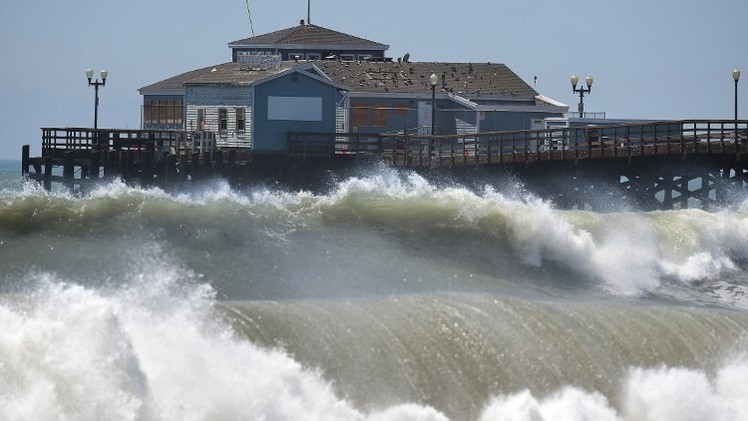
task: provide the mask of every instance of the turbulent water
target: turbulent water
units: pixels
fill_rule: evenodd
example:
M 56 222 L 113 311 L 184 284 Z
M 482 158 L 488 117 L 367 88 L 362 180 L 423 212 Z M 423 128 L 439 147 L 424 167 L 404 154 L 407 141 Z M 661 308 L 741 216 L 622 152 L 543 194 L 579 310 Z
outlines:
M 50 193 L 21 182 L 18 162 L 0 162 L 0 419 L 7 420 L 539 420 L 748 420 L 748 202 L 723 209 L 640 212 L 630 207 L 607 213 L 558 209 L 515 186 L 467 188 L 381 167 L 361 171 L 360 176 L 334 181 L 326 193 L 291 192 L 265 187 L 235 190 L 219 180 L 177 192 L 137 188 L 115 181 L 80 194 Z

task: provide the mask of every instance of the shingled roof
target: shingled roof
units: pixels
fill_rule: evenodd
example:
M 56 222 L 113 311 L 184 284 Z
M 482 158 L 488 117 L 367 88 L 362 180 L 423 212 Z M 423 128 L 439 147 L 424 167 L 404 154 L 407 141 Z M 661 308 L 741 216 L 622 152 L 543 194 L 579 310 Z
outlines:
M 539 94 L 505 65 L 492 63 L 450 63 L 428 62 L 363 62 L 318 61 L 314 63 L 331 78 L 341 84 L 351 86 L 355 92 L 384 93 L 431 93 L 429 78 L 432 73 L 439 77 L 437 92 L 454 94 L 473 99 L 485 96 L 514 97 L 534 98 Z
M 140 88 L 141 94 L 145 91 L 153 91 L 174 90 L 183 89 L 185 84 L 215 84 L 248 85 L 260 80 L 277 74 L 299 65 L 295 62 L 286 61 L 277 66 L 263 70 L 250 69 L 247 64 L 235 62 L 226 63 L 208 67 L 184 73 L 162 81 Z
M 363 49 L 386 50 L 390 46 L 329 29 L 320 26 L 309 24 L 303 24 L 297 26 L 229 43 L 229 47 L 254 46 L 272 46 L 276 47 L 305 45 L 312 46 L 342 46 L 355 47 Z
M 511 97 L 534 98 L 539 94 L 504 64 L 484 63 L 392 62 L 348 62 L 323 60 L 312 62 L 338 84 L 348 86 L 355 92 L 382 93 L 427 94 L 432 92 L 429 77 L 433 73 L 440 77 L 436 92 L 454 94 L 474 100 L 483 97 Z M 140 92 L 184 89 L 184 84 L 215 84 L 248 85 L 300 65 L 300 63 L 292 61 L 283 61 L 278 66 L 263 70 L 252 70 L 246 64 L 234 62 L 207 67 L 182 74 L 142 88 Z

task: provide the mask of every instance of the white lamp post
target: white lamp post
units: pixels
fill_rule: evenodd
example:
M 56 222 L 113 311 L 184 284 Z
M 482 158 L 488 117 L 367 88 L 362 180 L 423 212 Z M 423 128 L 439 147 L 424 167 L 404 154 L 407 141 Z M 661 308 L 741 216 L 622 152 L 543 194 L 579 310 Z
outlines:
M 734 81 L 735 86 L 734 101 L 735 101 L 734 106 L 734 118 L 737 123 L 738 117 L 738 83 L 741 73 L 741 71 L 737 69 L 732 70 L 732 74 Z
M 435 89 L 438 82 L 438 76 L 433 72 L 429 78 L 429 81 L 431 85 L 432 91 L 432 121 L 431 134 L 435 136 L 435 124 L 436 112 L 435 93 Z
M 94 86 L 95 91 L 94 124 L 94 130 L 97 130 L 98 126 L 98 110 L 99 100 L 98 91 L 100 86 L 105 86 L 108 75 L 108 70 L 101 70 L 100 74 L 101 82 L 97 79 L 93 82 L 94 71 L 90 68 L 85 71 L 88 80 L 89 86 Z
M 580 101 L 578 107 L 580 118 L 584 118 L 584 105 L 583 100 L 585 92 L 590 94 L 592 85 L 594 81 L 593 77 L 589 76 L 585 77 L 586 88 L 584 87 L 577 88 L 577 85 L 580 79 L 575 75 L 571 75 L 570 79 L 572 86 L 573 93 L 579 93 Z

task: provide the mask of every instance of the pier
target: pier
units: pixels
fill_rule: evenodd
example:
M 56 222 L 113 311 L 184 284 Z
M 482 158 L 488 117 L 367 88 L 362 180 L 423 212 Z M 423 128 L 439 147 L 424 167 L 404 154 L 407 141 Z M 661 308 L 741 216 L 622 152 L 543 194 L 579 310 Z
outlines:
M 250 184 L 262 178 L 296 181 L 300 185 L 319 174 L 321 170 L 348 167 L 362 161 L 380 160 L 392 166 L 423 172 L 450 172 L 458 176 L 500 171 L 516 176 L 532 191 L 566 208 L 600 208 L 600 191 L 625 198 L 643 209 L 706 208 L 724 203 L 731 192 L 748 188 L 748 165 L 743 157 L 748 151 L 748 120 L 683 120 L 621 125 L 591 125 L 548 129 L 433 136 L 404 132 L 383 134 L 290 132 L 287 136 L 287 151 L 274 155 L 253 155 L 251 149 L 219 145 L 210 133 L 176 131 L 42 128 L 42 157 L 30 157 L 28 145 L 23 148 L 22 169 L 24 176 L 43 184 L 48 190 L 55 181 L 74 191 L 105 178 L 118 177 L 127 182 L 145 185 L 171 186 L 211 177 L 221 177 L 240 184 Z
M 213 137 L 177 130 L 119 130 L 80 128 L 42 128 L 42 157 L 30 157 L 28 145 L 22 148 L 22 169 L 24 176 L 42 183 L 47 190 L 51 189 L 52 183 L 60 183 L 72 190 L 85 187 L 104 178 L 120 178 L 126 182 L 148 186 L 153 185 L 166 186 L 197 179 L 220 176 L 232 179 L 239 179 L 251 160 L 249 149 L 235 148 L 224 150 L 216 148 Z M 61 173 L 54 170 L 61 168 Z

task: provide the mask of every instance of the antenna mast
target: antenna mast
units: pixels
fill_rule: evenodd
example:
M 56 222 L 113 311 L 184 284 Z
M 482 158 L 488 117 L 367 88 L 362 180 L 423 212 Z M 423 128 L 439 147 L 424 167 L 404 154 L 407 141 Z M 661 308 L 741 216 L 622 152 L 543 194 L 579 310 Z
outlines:
M 255 35 L 253 25 L 252 17 L 249 2 L 249 0 L 245 0 L 246 6 L 247 11 L 249 20 L 250 28 L 252 36 L 253 38 Z
M 311 16 L 310 18 L 311 12 L 311 0 L 308 0 L 307 23 L 310 24 L 311 24 Z

